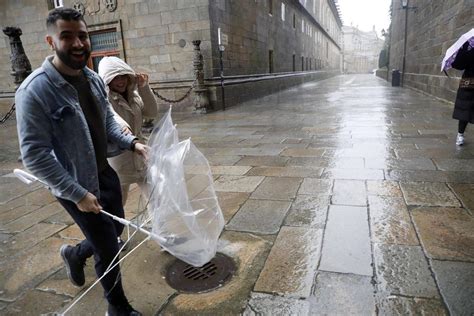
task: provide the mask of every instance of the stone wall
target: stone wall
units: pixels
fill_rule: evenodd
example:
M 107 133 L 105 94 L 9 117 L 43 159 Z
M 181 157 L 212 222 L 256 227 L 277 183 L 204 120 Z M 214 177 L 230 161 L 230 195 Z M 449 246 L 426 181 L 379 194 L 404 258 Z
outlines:
M 211 37 L 212 41 L 213 75 L 219 76 L 219 53 L 217 43 L 217 28 L 221 28 L 222 32 L 228 36 L 228 42 L 223 55 L 224 71 L 225 75 L 262 74 L 270 72 L 269 60 L 270 50 L 273 55 L 272 73 L 322 69 L 338 69 L 340 65 L 340 47 L 339 43 L 341 31 L 339 27 L 326 28 L 322 21 L 318 21 L 315 17 L 319 17 L 320 5 L 324 10 L 328 7 L 327 3 L 323 6 L 315 0 L 305 1 L 306 8 L 297 1 L 281 0 L 272 0 L 272 9 L 270 9 L 270 1 L 243 0 L 239 1 L 221 0 L 210 0 Z M 313 2 L 317 4 L 313 13 Z
M 114 27 L 118 32 L 120 54 L 135 70 L 150 73 L 152 84 L 160 94 L 172 99 L 177 99 L 186 92 L 193 79 L 193 40 L 200 38 L 207 84 L 212 87 L 220 72 L 217 32 L 218 26 L 229 37 L 224 54 L 224 76 L 266 75 L 276 80 L 270 73 L 313 71 L 320 70 L 332 72 L 340 69 L 340 55 L 341 23 L 333 0 L 178 0 L 117 0 L 117 9 L 110 13 L 100 0 L 64 0 L 64 6 L 69 8 L 82 2 L 89 31 L 98 31 Z M 47 1 L 25 0 L 0 1 L 1 26 L 19 26 L 23 31 L 22 42 L 33 69 L 37 68 L 51 52 L 44 41 L 46 32 L 45 21 L 48 11 Z M 0 45 L 0 93 L 14 91 L 13 79 L 10 75 L 10 50 L 7 37 L 3 35 Z M 237 88 L 238 84 L 230 79 L 233 87 L 229 89 L 229 100 L 240 100 L 231 96 L 233 90 L 248 96 L 256 96 L 268 93 L 260 83 L 252 91 L 252 85 L 244 84 L 243 88 Z M 210 96 L 215 108 L 219 108 L 220 94 L 211 87 Z M 288 83 L 275 85 L 281 87 L 290 86 L 301 79 L 277 79 Z M 176 108 L 185 110 L 192 106 L 192 99 L 187 99 Z M 272 68 L 270 72 L 270 50 L 273 58 Z M 317 78 L 303 74 L 300 78 Z M 271 86 L 271 80 L 264 84 Z M 270 3 L 273 9 L 270 15 Z
M 71 7 L 78 2 L 83 3 L 85 7 L 85 18 L 90 30 L 106 29 L 111 25 L 118 25 L 119 36 L 124 40 L 120 42 L 122 46 L 121 56 L 135 69 L 150 73 L 152 81 L 184 79 L 193 79 L 193 46 L 191 41 L 195 39 L 202 40 L 201 46 L 205 63 L 210 64 L 210 29 L 208 0 L 162 0 L 158 1 L 146 0 L 118 0 L 117 9 L 113 12 L 109 12 L 102 3 L 99 8 L 97 1 L 87 0 L 78 1 L 64 0 L 64 6 Z M 47 1 L 28 0 L 0 1 L 0 16 L 1 26 L 19 26 L 23 31 L 22 41 L 27 55 L 34 69 L 40 66 L 46 56 L 52 53 L 44 41 L 46 32 L 45 21 L 48 11 Z M 10 50 L 7 37 L 2 34 L 0 44 L 0 91 L 12 91 L 14 87 L 13 81 L 9 76 L 11 66 L 9 60 Z
M 405 27 L 405 14 L 407 14 L 407 44 L 405 62 L 404 86 L 413 88 L 443 99 L 450 101 L 454 100 L 461 72 L 454 70 L 449 71 L 450 78 L 440 71 L 440 65 L 447 49 L 458 39 L 460 35 L 474 27 L 474 0 L 447 0 L 439 1 L 423 0 L 409 1 L 408 9 L 402 9 L 400 0 L 392 0 L 392 23 L 390 48 L 390 64 L 389 69 L 398 69 L 403 70 L 403 59 Z

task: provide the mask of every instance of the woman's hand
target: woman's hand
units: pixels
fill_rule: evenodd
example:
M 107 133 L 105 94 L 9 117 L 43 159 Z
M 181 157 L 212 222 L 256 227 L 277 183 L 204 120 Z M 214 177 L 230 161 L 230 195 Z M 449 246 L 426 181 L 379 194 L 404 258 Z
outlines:
M 136 76 L 138 87 L 144 87 L 148 84 L 149 78 L 148 74 L 142 73 L 137 73 Z

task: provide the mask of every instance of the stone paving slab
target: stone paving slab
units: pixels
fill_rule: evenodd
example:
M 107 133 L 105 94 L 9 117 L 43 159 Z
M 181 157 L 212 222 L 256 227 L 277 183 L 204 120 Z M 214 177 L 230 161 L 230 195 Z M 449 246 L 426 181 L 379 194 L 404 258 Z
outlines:
M 369 206 L 370 222 L 373 242 L 384 244 L 413 245 L 419 245 L 418 239 L 407 208 L 402 198 L 381 196 L 369 196 Z
M 374 290 L 370 277 L 350 274 L 344 274 L 324 272 L 318 272 L 315 283 L 316 284 L 314 294 L 310 297 L 309 301 L 311 305 L 311 315 L 374 315 L 376 311 L 375 308 L 375 300 L 373 294 Z
M 326 223 L 327 217 L 327 212 L 330 202 L 330 195 L 298 195 L 292 204 L 284 223 L 285 225 L 292 226 L 306 226 L 314 228 L 319 228 L 323 229 Z
M 320 168 L 300 166 L 288 166 L 284 167 L 253 167 L 246 175 L 253 176 L 281 177 L 301 177 L 299 178 L 308 177 L 319 177 L 324 169 Z
M 236 161 L 236 165 L 251 166 L 269 166 L 282 167 L 286 165 L 289 159 L 288 157 L 272 156 L 243 156 L 237 163 Z
M 474 262 L 474 217 L 465 210 L 458 208 L 423 207 L 417 208 L 411 211 L 413 219 L 419 233 L 420 239 L 429 256 L 434 259 L 467 261 Z
M 372 266 L 369 230 L 367 219 L 367 208 L 363 207 L 330 205 L 329 212 L 324 237 L 322 254 L 319 269 L 325 271 L 332 272 L 351 273 L 361 275 L 372 276 Z
M 51 203 L 41 208 L 29 213 L 24 216 L 12 221 L 7 224 L 3 226 L 6 232 L 21 232 L 60 212 L 63 212 L 63 209 L 59 208 L 57 203 Z
M 474 263 L 443 261 L 434 260 L 432 263 L 433 270 L 436 275 L 442 296 L 444 297 L 447 305 L 452 315 L 472 315 L 474 308 Z
M 216 191 L 229 192 L 245 192 L 249 193 L 254 191 L 259 184 L 264 180 L 264 176 L 229 176 L 225 175 L 219 177 L 214 183 L 215 189 Z
M 335 205 L 344 205 L 363 206 L 367 206 L 367 195 L 365 183 L 364 181 L 350 180 L 335 180 L 333 190 L 331 203 Z
M 60 269 L 62 265 L 62 261 L 58 253 L 59 249 L 62 244 L 62 240 L 57 238 L 50 238 L 41 242 L 34 247 L 29 252 L 5 258 L 0 266 L 0 300 L 13 301 L 19 297 L 42 280 Z
M 291 149 L 286 149 L 282 151 L 280 155 L 282 156 L 295 157 L 322 157 L 325 151 L 324 149 L 310 148 L 289 148 Z
M 333 182 L 332 180 L 327 179 L 305 178 L 301 184 L 297 194 L 300 194 L 305 195 L 330 194 L 332 190 Z
M 410 298 L 399 296 L 392 295 L 383 299 L 378 305 L 378 311 L 379 315 L 395 316 L 402 315 L 435 315 L 440 316 L 449 315 L 447 310 L 441 300 L 436 299 L 414 298 Z
M 250 166 L 227 166 L 221 165 L 223 166 L 211 166 L 211 171 L 213 175 L 243 175 L 247 173 L 251 168 Z
M 389 159 L 381 158 L 365 158 L 365 167 L 371 169 L 388 169 L 411 170 L 436 170 L 436 167 L 430 159 L 424 158 L 413 158 L 407 159 L 393 158 Z
M 36 209 L 47 204 L 51 203 L 56 200 L 46 189 L 34 187 L 35 189 L 24 195 L 16 198 L 4 204 L 0 203 L 0 216 L 14 209 L 22 208 L 26 210 L 24 214 L 29 210 L 32 211 Z M 36 208 L 31 207 L 36 206 Z M 16 181 L 20 182 L 19 180 Z
M 448 184 L 451 189 L 456 195 L 459 198 L 463 205 L 465 207 L 471 211 L 471 215 L 474 215 L 474 184 L 461 184 L 452 183 Z
M 283 200 L 288 201 L 294 199 L 301 183 L 302 179 L 298 178 L 272 177 L 266 177 L 256 190 L 251 194 L 250 198 L 253 199 Z
M 408 205 L 433 206 L 440 206 L 461 207 L 459 201 L 446 184 L 442 183 L 424 182 L 401 182 L 400 184 L 405 200 Z
M 398 183 L 399 182 L 386 180 L 387 181 L 381 180 L 368 180 L 367 183 L 367 189 L 368 195 L 388 196 L 391 197 L 398 197 L 402 198 L 403 197 L 402 192 Z
M 447 183 L 451 182 L 464 183 L 474 183 L 474 172 L 468 171 L 463 172 L 459 171 L 435 171 L 427 170 L 423 171 L 415 170 L 389 170 L 386 174 L 386 179 L 388 180 L 408 182 L 438 182 Z
M 260 293 L 252 293 L 247 307 L 243 313 L 243 316 L 272 315 L 309 315 L 310 307 L 309 302 L 301 300 L 297 298 L 289 298 Z
M 450 171 L 474 171 L 474 159 L 461 159 L 463 160 L 457 159 L 434 159 L 434 163 L 435 163 L 439 170 Z
M 425 257 L 422 248 L 418 246 L 410 246 L 392 245 L 374 244 L 374 255 L 377 284 L 381 295 L 386 292 L 386 296 L 395 295 L 399 294 L 404 296 L 428 298 L 439 298 L 439 293 Z
M 383 180 L 385 179 L 383 170 L 373 169 L 325 169 L 321 177 L 325 179 L 358 180 Z
M 53 314 L 59 311 L 67 304 L 68 298 L 63 296 L 51 293 L 38 290 L 30 290 L 22 297 L 13 303 L 8 306 L 2 313 L 4 315 L 38 315 L 35 311 L 41 311 L 41 315 Z
M 280 231 L 255 286 L 254 291 L 259 292 L 274 293 L 288 297 L 300 298 L 303 297 L 307 298 L 310 294 L 316 269 L 316 264 L 319 259 L 321 251 L 322 230 L 303 227 L 287 227 L 283 226 Z M 306 242 L 311 239 L 311 243 Z
M 226 228 L 229 230 L 252 232 L 262 234 L 276 234 L 279 230 L 282 223 L 287 213 L 291 203 L 287 201 L 255 200 L 249 199 L 245 203 L 227 225 Z
M 225 221 L 228 222 L 235 214 L 239 209 L 247 200 L 250 194 L 246 193 L 234 192 L 216 192 L 218 199 L 219 205 L 223 213 Z

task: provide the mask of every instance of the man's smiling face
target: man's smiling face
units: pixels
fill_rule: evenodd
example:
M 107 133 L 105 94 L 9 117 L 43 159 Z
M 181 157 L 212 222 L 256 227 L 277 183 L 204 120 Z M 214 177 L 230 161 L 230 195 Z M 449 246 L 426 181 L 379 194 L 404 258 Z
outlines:
M 61 67 L 65 66 L 71 70 L 79 70 L 85 67 L 90 56 L 91 51 L 89 38 L 86 25 L 83 21 L 68 21 L 59 19 L 57 20 L 54 28 L 46 38 L 47 41 L 51 46 L 55 52 L 56 56 L 59 60 Z

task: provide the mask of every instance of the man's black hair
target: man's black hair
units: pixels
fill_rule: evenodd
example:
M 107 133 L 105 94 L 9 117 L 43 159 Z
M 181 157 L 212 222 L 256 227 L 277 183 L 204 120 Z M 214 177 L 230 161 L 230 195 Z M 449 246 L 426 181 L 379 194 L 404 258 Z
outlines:
M 46 21 L 46 25 L 48 29 L 56 25 L 57 20 L 74 21 L 83 21 L 86 25 L 86 22 L 85 22 L 82 14 L 76 10 L 71 8 L 65 8 L 62 7 L 51 10 L 49 13 Z

